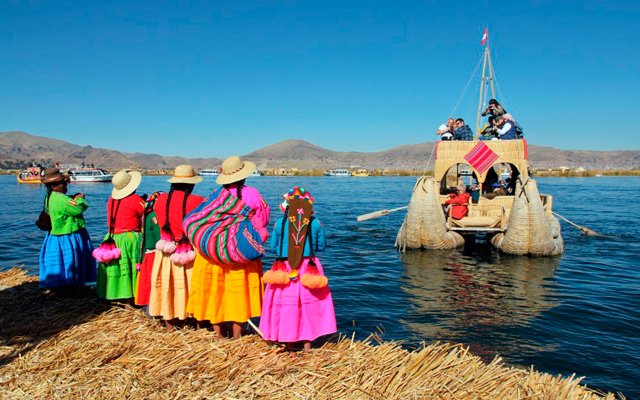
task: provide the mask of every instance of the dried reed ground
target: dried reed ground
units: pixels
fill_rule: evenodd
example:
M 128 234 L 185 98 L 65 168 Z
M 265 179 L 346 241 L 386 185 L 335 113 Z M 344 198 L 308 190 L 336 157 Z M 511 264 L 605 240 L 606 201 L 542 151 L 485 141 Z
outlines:
M 247 336 L 238 341 L 214 339 L 212 332 L 183 330 L 170 333 L 138 311 L 101 305 L 93 298 L 45 300 L 37 289 L 37 278 L 26 275 L 24 270 L 14 269 L 0 274 L 0 284 L 9 287 L 0 291 L 0 398 L 125 398 L 148 399 L 205 398 L 239 398 L 334 399 L 339 398 L 528 399 L 595 399 L 603 397 L 580 385 L 580 379 L 555 377 L 534 371 L 504 367 L 499 358 L 487 364 L 459 345 L 434 344 L 413 352 L 406 351 L 395 342 L 381 342 L 376 345 L 344 338 L 335 343 L 329 343 L 309 354 L 294 358 L 279 352 L 256 336 Z M 613 394 L 605 394 L 604 399 L 615 399 Z

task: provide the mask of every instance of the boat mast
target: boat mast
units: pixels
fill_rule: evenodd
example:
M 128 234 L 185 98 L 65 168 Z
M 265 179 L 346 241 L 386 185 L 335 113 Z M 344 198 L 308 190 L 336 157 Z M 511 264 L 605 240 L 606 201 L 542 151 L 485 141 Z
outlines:
M 478 107 L 476 129 L 474 133 L 474 137 L 476 140 L 479 135 L 479 130 L 483 103 L 484 86 L 489 84 L 490 81 L 491 87 L 492 98 L 495 98 L 495 94 L 493 78 L 493 70 L 489 48 L 488 43 L 485 47 L 483 64 L 481 80 L 480 89 L 479 105 Z M 487 69 L 488 64 L 488 77 L 486 73 Z

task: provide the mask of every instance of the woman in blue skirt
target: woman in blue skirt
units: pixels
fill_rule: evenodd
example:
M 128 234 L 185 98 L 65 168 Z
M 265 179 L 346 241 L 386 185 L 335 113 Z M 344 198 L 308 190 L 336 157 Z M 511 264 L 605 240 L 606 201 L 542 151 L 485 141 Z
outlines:
M 92 254 L 93 246 L 90 238 L 85 228 L 83 213 L 89 206 L 82 193 L 78 194 L 72 198 L 66 195 L 68 182 L 68 177 L 64 175 L 56 168 L 48 168 L 41 182 L 47 186 L 47 194 L 45 200 L 45 210 L 51 219 L 51 230 L 46 234 L 40 256 L 40 287 L 51 289 L 49 294 L 54 295 L 61 290 L 82 286 L 89 282 L 96 282 L 96 263 Z

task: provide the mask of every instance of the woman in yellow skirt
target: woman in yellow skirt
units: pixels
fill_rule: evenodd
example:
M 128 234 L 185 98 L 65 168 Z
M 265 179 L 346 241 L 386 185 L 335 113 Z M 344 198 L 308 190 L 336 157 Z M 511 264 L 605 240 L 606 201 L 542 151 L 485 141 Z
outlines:
M 149 315 L 162 318 L 165 322 L 166 327 L 170 330 L 190 316 L 186 310 L 189 294 L 193 263 L 196 254 L 188 239 L 182 230 L 182 222 L 185 216 L 199 205 L 204 199 L 200 196 L 191 194 L 196 183 L 202 181 L 202 177 L 198 176 L 191 165 L 181 165 L 175 168 L 173 177 L 167 181 L 171 183 L 170 193 L 163 193 L 157 198 L 154 207 L 158 222 L 161 227 L 160 240 L 156 243 L 156 247 L 151 275 L 151 285 L 149 299 Z
M 213 325 L 213 329 L 219 337 L 223 337 L 220 325 L 224 322 L 233 322 L 233 338 L 239 338 L 242 332 L 242 326 L 250 318 L 261 315 L 263 292 L 263 268 L 261 258 L 243 263 L 214 263 L 198 252 L 193 267 L 191 288 L 187 310 L 198 322 L 199 327 L 205 327 L 207 320 Z M 269 222 L 270 210 L 257 189 L 244 185 L 246 179 L 255 169 L 255 164 L 242 161 L 237 155 L 224 160 L 216 182 L 224 186 L 232 196 L 251 208 L 249 217 L 254 228 L 259 234 L 262 243 L 266 242 L 268 235 L 266 227 Z

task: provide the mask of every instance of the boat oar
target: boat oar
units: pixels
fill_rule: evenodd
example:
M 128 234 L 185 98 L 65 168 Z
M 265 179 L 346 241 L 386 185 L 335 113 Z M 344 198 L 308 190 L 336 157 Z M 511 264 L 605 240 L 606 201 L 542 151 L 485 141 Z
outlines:
M 571 225 L 572 225 L 577 228 L 584 234 L 588 236 L 598 236 L 601 235 L 592 230 L 586 227 L 580 226 L 567 219 L 556 212 L 552 212 L 554 215 L 560 218 Z
M 360 222 L 365 220 L 377 218 L 390 214 L 390 213 L 406 209 L 409 207 L 407 206 L 403 206 L 405 207 L 401 207 L 387 210 L 381 210 L 374 212 L 358 216 L 356 221 Z

